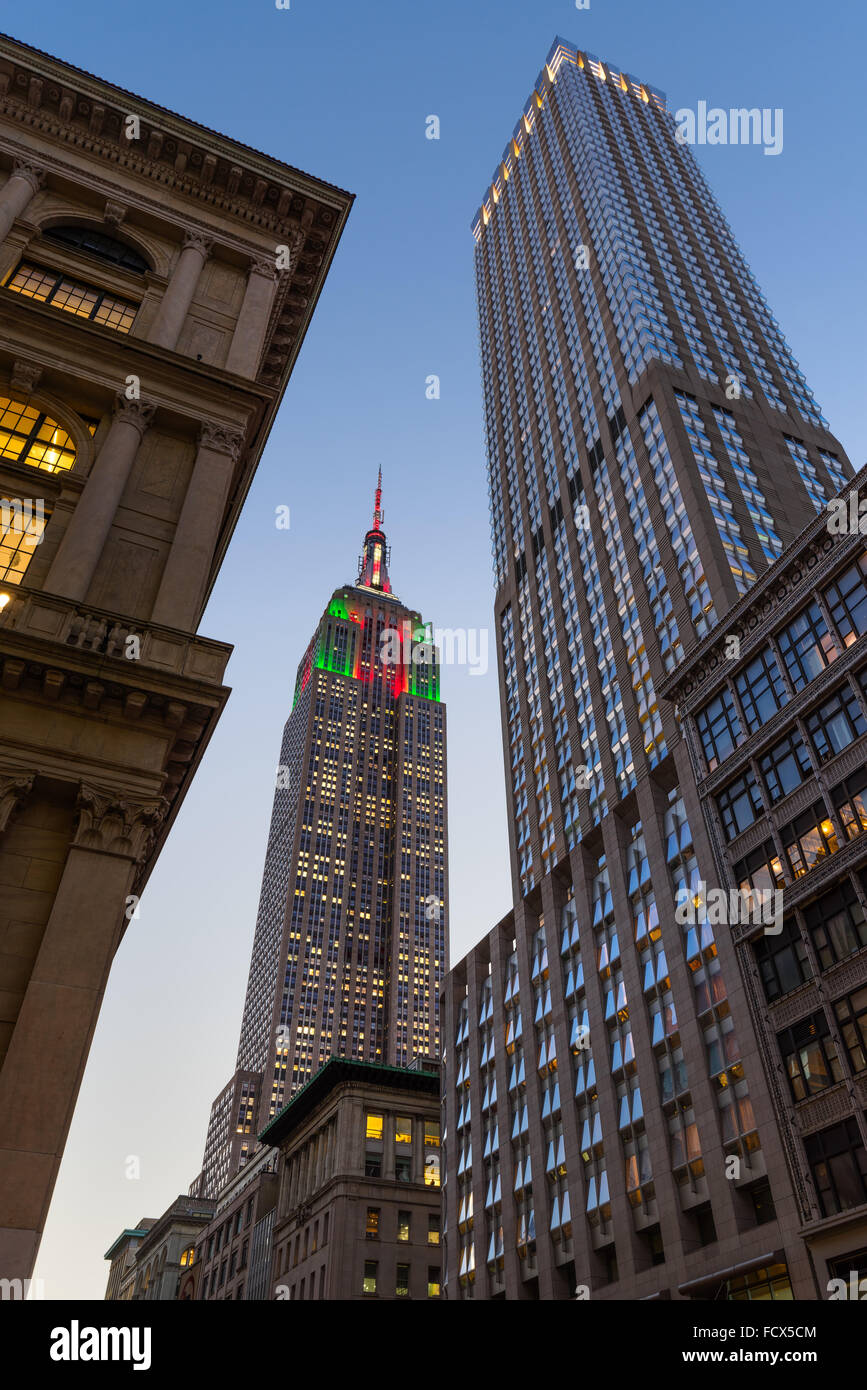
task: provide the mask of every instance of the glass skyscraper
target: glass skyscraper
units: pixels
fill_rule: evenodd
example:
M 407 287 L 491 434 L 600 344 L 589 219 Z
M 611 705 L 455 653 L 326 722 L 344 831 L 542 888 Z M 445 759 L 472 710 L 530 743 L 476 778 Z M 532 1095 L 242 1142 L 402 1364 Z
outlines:
M 439 1053 L 439 997 L 447 962 L 446 714 L 439 697 L 439 657 L 428 625 L 393 593 L 389 573 L 389 547 L 382 527 L 381 478 L 371 528 L 366 532 L 356 583 L 335 589 L 299 666 L 292 710 L 284 730 L 235 1074 L 212 1107 L 200 1193 L 214 1196 L 254 1151 L 256 1135 L 332 1055 L 400 1067 Z
M 568 1297 L 585 1287 L 595 1297 L 812 1297 L 805 1256 L 785 1241 L 798 1219 L 729 931 L 699 910 L 685 927 L 674 919 L 678 898 L 717 878 L 676 709 L 658 698 L 658 686 L 852 475 L 851 465 L 827 425 L 689 148 L 680 142 L 661 92 L 557 40 L 496 168 L 473 225 L 486 425 L 514 909 L 449 975 L 444 1000 L 447 1297 Z

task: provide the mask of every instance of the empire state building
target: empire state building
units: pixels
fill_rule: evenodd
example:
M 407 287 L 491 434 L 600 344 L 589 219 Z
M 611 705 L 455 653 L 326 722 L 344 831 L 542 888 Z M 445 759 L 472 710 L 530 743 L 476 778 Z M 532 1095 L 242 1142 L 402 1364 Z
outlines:
M 379 474 L 372 525 L 365 535 L 355 583 L 334 590 L 299 665 L 291 712 L 284 729 L 235 1074 L 212 1106 L 200 1193 L 214 1196 L 252 1154 L 256 1134 L 332 1055 L 397 1066 L 439 1053 L 438 999 L 447 961 L 446 717 L 439 695 L 439 657 L 428 625 L 393 593 L 389 572 L 390 551 L 384 531 Z

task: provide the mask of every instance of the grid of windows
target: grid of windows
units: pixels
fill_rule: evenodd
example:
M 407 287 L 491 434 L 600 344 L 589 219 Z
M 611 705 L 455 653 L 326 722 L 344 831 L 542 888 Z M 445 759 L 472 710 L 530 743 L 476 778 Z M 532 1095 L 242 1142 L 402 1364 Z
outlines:
M 75 280 L 62 273 L 23 261 L 5 287 L 9 290 L 89 320 L 123 334 L 129 333 L 139 306 L 100 289 Z
M 794 1101 L 801 1101 L 831 1086 L 842 1078 L 842 1070 L 828 1021 L 822 1010 L 810 1015 L 777 1035 L 778 1044 Z
M 804 917 L 821 969 L 826 970 L 867 944 L 867 918 L 851 882 L 847 878 L 804 910 Z
M 788 699 L 784 683 L 772 651 L 769 646 L 752 659 L 736 677 L 735 685 L 749 732 L 754 732 L 770 719 Z

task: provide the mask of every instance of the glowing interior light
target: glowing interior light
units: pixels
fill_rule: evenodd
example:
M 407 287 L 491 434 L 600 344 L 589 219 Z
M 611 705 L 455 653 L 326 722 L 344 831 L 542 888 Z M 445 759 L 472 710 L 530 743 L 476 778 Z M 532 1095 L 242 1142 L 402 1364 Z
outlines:
M 7 606 L 10 601 L 11 597 L 8 593 L 0 593 L 0 612 Z

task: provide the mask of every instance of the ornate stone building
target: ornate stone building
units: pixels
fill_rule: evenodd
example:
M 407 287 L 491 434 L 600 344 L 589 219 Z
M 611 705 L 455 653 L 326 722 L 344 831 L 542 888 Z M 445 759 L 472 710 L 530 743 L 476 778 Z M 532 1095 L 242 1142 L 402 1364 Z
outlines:
M 821 1296 L 826 1296 L 831 1279 L 867 1278 L 867 544 L 856 523 L 867 510 L 867 468 L 841 496 L 843 519 L 827 512 L 818 517 L 661 688 L 677 704 L 720 883 L 729 893 L 780 892 L 782 911 L 772 926 L 748 920 L 731 926 L 731 932 L 781 1134 L 782 1152 L 797 1201 L 797 1234 L 806 1244 Z
M 28 1276 L 35 1257 L 110 964 L 229 693 L 222 681 L 230 647 L 195 634 L 351 206 L 351 195 L 5 37 L 0 40 L 0 520 L 0 1268 L 5 1277 Z

